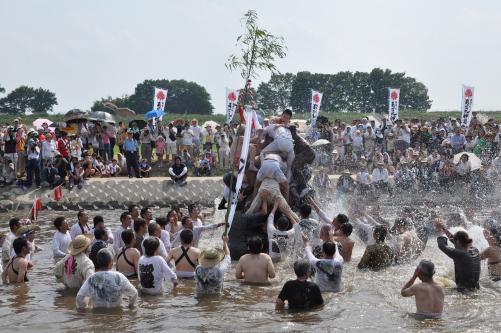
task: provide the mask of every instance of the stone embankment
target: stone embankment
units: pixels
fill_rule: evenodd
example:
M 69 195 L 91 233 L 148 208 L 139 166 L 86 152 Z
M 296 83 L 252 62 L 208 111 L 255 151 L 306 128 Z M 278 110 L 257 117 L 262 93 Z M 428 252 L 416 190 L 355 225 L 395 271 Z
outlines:
M 178 186 L 165 177 L 153 177 L 140 179 L 118 178 L 97 178 L 88 180 L 80 190 L 76 186 L 70 191 L 65 188 L 63 190 L 63 198 L 59 201 L 54 201 L 54 190 L 34 190 L 26 192 L 18 188 L 2 188 L 0 196 L 0 210 L 4 211 L 30 208 L 36 197 L 40 197 L 43 207 L 56 210 L 101 209 L 123 208 L 132 203 L 138 203 L 142 205 L 152 205 L 163 207 L 175 205 L 185 205 L 189 203 L 198 203 L 205 206 L 212 206 L 215 199 L 222 196 L 224 186 L 221 177 L 209 177 L 189 178 L 185 186 Z

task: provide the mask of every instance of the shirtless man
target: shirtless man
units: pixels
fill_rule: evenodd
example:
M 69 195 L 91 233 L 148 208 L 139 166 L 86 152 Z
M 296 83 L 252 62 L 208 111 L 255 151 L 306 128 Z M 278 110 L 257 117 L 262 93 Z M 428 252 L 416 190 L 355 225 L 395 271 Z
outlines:
M 194 278 L 194 271 L 198 264 L 199 257 L 202 252 L 197 248 L 191 247 L 193 240 L 193 232 L 188 229 L 184 229 L 180 234 L 181 245 L 171 250 L 167 258 L 167 262 L 174 260 L 175 265 L 176 269 L 176 274 L 178 279 L 185 278 L 189 279 Z
M 487 241 L 489 246 L 480 253 L 481 260 L 487 259 L 487 264 L 489 276 L 494 282 L 501 281 L 501 227 L 498 227 L 491 230 L 484 230 L 484 236 Z
M 403 287 L 400 294 L 404 297 L 408 297 L 415 296 L 415 299 L 417 311 L 415 316 L 420 319 L 440 319 L 443 311 L 444 301 L 444 291 L 442 285 L 434 281 L 433 276 L 435 272 L 434 264 L 430 261 L 426 260 L 421 260 L 412 277 Z M 414 285 L 416 278 L 418 278 L 423 282 L 415 284 Z
M 15 239 L 12 244 L 15 252 L 15 256 L 9 261 L 2 274 L 1 277 L 4 284 L 11 283 L 23 283 L 28 281 L 27 275 L 27 271 L 29 267 L 29 262 L 25 258 L 30 252 L 27 240 L 21 237 Z
M 254 283 L 266 283 L 275 277 L 275 269 L 271 257 L 267 254 L 261 252 L 263 248 L 263 243 L 261 238 L 255 236 L 248 240 L 249 254 L 242 255 L 237 265 L 235 275 L 237 279 L 243 279 L 247 282 Z
M 141 255 L 139 251 L 136 247 L 136 239 L 134 233 L 131 229 L 128 229 L 121 232 L 121 239 L 124 244 L 124 246 L 117 251 L 116 262 L 116 270 L 122 273 L 128 278 L 133 278 L 137 277 L 137 272 L 138 262 Z
M 355 243 L 350 237 L 353 230 L 353 227 L 351 223 L 348 222 L 341 225 L 338 235 L 333 236 L 333 241 L 340 244 L 340 253 L 343 258 L 344 262 L 348 262 L 351 261 L 352 253 Z
M 395 254 L 395 259 L 396 263 L 401 263 L 409 261 L 415 258 L 420 255 L 422 246 L 422 242 L 418 237 L 415 230 L 412 225 L 411 221 L 407 218 L 397 218 L 394 224 L 394 230 L 397 236 L 394 238 L 395 242 L 394 246 Z

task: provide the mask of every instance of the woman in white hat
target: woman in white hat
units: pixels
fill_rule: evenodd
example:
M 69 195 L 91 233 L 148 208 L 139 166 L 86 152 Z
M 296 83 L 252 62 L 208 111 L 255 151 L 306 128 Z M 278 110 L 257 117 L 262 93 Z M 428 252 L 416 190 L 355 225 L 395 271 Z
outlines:
M 220 294 L 223 288 L 224 276 L 228 269 L 231 263 L 230 254 L 228 246 L 228 237 L 223 235 L 223 250 L 216 248 L 210 248 L 201 252 L 199 259 L 199 266 L 196 267 L 195 272 L 195 278 L 197 282 L 197 295 L 209 295 Z
M 86 253 L 91 244 L 91 239 L 87 234 L 76 236 L 71 242 L 68 250 L 69 254 L 59 261 L 56 265 L 53 272 L 58 282 L 62 282 L 67 288 L 80 288 L 85 280 L 92 275 L 95 271 L 94 265 L 88 257 Z

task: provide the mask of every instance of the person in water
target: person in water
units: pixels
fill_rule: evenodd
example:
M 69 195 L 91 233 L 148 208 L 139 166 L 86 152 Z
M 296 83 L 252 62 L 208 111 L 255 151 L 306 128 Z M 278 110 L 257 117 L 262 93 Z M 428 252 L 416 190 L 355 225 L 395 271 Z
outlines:
M 440 236 L 437 238 L 438 248 L 454 261 L 455 273 L 455 280 L 458 291 L 462 292 L 467 291 L 472 291 L 480 288 L 479 281 L 481 266 L 480 254 L 478 249 L 472 245 L 472 240 L 465 231 L 457 231 L 453 236 L 447 229 L 444 222 L 440 219 L 436 219 L 435 224 L 437 231 L 445 234 L 447 236 Z M 453 248 L 447 246 L 447 242 L 449 239 L 455 247 Z
M 12 257 L 6 266 L 1 276 L 2 280 L 4 284 L 13 283 L 23 283 L 28 281 L 27 273 L 29 266 L 29 261 L 25 258 L 30 252 L 27 240 L 22 237 L 14 239 L 12 246 L 15 252 L 15 256 Z
M 288 281 L 284 285 L 276 301 L 275 306 L 277 310 L 282 310 L 285 306 L 285 302 L 288 302 L 288 310 L 306 310 L 318 307 L 324 303 L 319 286 L 313 282 L 307 281 L 311 274 L 311 264 L 306 260 L 299 260 L 294 263 L 294 269 L 297 279 Z
M 244 255 L 240 258 L 236 267 L 235 275 L 236 279 L 243 279 L 247 282 L 254 283 L 265 283 L 269 282 L 269 279 L 273 279 L 276 275 L 274 266 L 271 257 L 265 253 L 261 253 L 263 249 L 263 242 L 261 238 L 257 236 L 254 236 L 249 239 L 248 243 L 249 253 Z
M 490 246 L 481 252 L 480 255 L 481 260 L 487 259 L 487 264 L 489 276 L 494 282 L 501 281 L 501 227 L 497 227 L 490 230 L 484 230 L 484 236 Z
M 430 261 L 426 260 L 422 260 L 417 267 L 412 277 L 403 287 L 400 294 L 404 297 L 415 297 L 416 307 L 417 311 L 415 316 L 420 319 L 439 319 L 442 315 L 444 304 L 444 290 L 442 285 L 434 281 L 433 276 L 435 273 L 435 265 Z M 423 282 L 415 284 L 417 278 Z
M 173 283 L 174 287 L 178 284 L 176 275 L 169 267 L 163 258 L 158 255 L 158 251 L 160 244 L 160 240 L 155 237 L 151 237 L 144 240 L 144 255 L 140 257 L 138 264 L 139 279 L 142 292 L 152 295 L 162 294 L 164 289 L 163 284 L 164 279 L 168 279 Z
M 217 295 L 221 293 L 223 288 L 224 276 L 229 268 L 231 261 L 228 245 L 228 237 L 223 235 L 223 250 L 212 248 L 202 251 L 199 258 L 200 263 L 195 270 L 195 277 L 197 284 L 196 292 L 197 296 L 208 295 Z
M 348 222 L 341 225 L 338 235 L 333 237 L 333 241 L 339 243 L 340 253 L 343 258 L 344 262 L 348 262 L 351 261 L 352 253 L 355 243 L 350 237 L 352 233 L 353 229 L 353 225 Z
M 90 237 L 83 235 L 78 235 L 71 242 L 68 250 L 69 254 L 64 257 L 59 261 L 56 264 L 53 271 L 58 282 L 62 282 L 68 289 L 76 288 L 80 288 L 84 282 L 89 277 L 95 272 L 94 264 L 91 261 L 86 254 L 87 249 L 90 247 L 91 243 Z
M 376 244 L 368 245 L 358 265 L 358 269 L 363 269 L 367 268 L 371 270 L 376 271 L 383 269 L 390 266 L 394 260 L 394 251 L 389 245 L 385 243 L 385 239 L 388 233 L 386 227 L 382 225 L 377 225 L 374 229 L 373 234 Z
M 122 273 L 128 278 L 137 278 L 137 272 L 138 262 L 141 255 L 140 251 L 135 247 L 136 241 L 134 233 L 131 229 L 127 229 L 122 231 L 121 240 L 124 245 L 117 253 L 116 260 L 116 270 Z
M 194 278 L 195 273 L 195 269 L 199 263 L 199 259 L 201 252 L 198 248 L 191 246 L 193 241 L 193 233 L 190 229 L 186 229 L 181 231 L 180 235 L 181 245 L 175 248 L 170 251 L 167 258 L 167 262 L 174 260 L 175 265 L 176 269 L 176 274 L 178 279 L 183 278 L 189 279 Z
M 71 242 L 71 237 L 69 233 L 69 225 L 64 216 L 60 216 L 55 218 L 53 223 L 55 228 L 56 228 L 56 232 L 54 236 L 52 247 L 53 251 L 54 260 L 58 261 L 68 254 L 69 246 Z
M 90 299 L 93 308 L 116 308 L 121 306 L 123 296 L 127 296 L 129 301 L 129 306 L 133 307 L 136 302 L 138 294 L 136 289 L 122 273 L 112 270 L 113 266 L 113 256 L 107 248 L 99 250 L 96 256 L 95 263 L 96 272 L 87 279 L 79 290 L 76 299 L 76 304 L 77 308 L 84 308 L 88 306 L 88 299 Z
M 322 292 L 340 292 L 342 269 L 343 259 L 339 253 L 336 244 L 329 240 L 329 241 L 324 242 L 322 246 L 321 259 L 316 258 L 313 254 L 311 246 L 309 244 L 309 240 L 307 236 L 303 234 L 302 236 L 305 247 L 305 253 L 311 265 L 315 268 L 316 274 L 316 282 Z

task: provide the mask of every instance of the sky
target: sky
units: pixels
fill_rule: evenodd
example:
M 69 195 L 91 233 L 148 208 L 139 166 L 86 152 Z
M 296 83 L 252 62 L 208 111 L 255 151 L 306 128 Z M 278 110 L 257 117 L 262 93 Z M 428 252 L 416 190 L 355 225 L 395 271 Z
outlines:
M 249 8 L 258 11 L 260 25 L 276 35 L 283 36 L 288 49 L 287 56 L 276 63 L 280 72 L 308 71 L 318 73 L 336 73 L 340 71 L 370 71 L 373 67 L 388 68 L 393 71 L 404 72 L 425 84 L 433 101 L 431 110 L 456 110 L 460 108 L 461 84 L 475 86 L 474 110 L 501 110 L 500 88 L 501 66 L 501 0 L 472 1 L 456 0 L 362 0 L 298 1 L 184 0 L 180 1 L 162 0 L 82 0 L 78 1 L 56 0 L 26 0 L 20 1 L 0 0 L 0 84 L 8 92 L 21 85 L 46 88 L 56 93 L 59 103 L 53 110 L 64 113 L 71 108 L 89 109 L 94 101 L 102 97 L 132 94 L 136 85 L 146 79 L 184 79 L 202 84 L 211 95 L 215 113 L 224 113 L 225 87 L 239 88 L 244 85 L 238 72 L 229 72 L 225 67 L 227 56 L 238 51 L 235 45 L 236 37 L 243 32 L 241 17 Z M 269 80 L 269 74 L 263 73 L 252 85 Z

